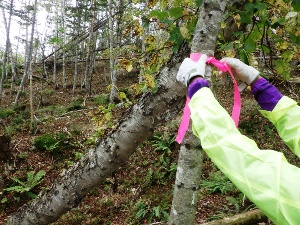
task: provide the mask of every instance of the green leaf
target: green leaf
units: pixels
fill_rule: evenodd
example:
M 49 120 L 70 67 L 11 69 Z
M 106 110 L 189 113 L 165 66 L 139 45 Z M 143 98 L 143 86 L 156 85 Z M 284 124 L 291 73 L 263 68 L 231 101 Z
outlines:
M 143 208 L 139 210 L 136 214 L 136 218 L 139 219 L 140 218 L 144 218 L 148 211 L 149 210 L 147 210 Z
M 29 190 L 29 188 L 25 188 L 22 186 L 12 186 L 14 187 L 10 187 L 3 190 L 15 192 L 21 193 L 30 191 Z
M 204 0 L 196 0 L 196 4 L 198 8 L 199 7 L 202 5 L 203 1 Z
M 184 39 L 182 36 L 182 35 L 179 28 L 177 27 L 173 28 L 170 32 L 170 36 L 168 41 L 171 41 L 173 44 L 173 52 L 177 52 Z
M 245 12 L 241 12 L 239 13 L 241 18 L 241 23 L 250 24 L 252 23 L 252 19 L 253 15 L 252 11 L 249 11 Z
M 160 216 L 160 207 L 158 206 L 154 207 L 153 206 L 153 210 L 156 217 L 159 218 Z
M 19 178 L 12 178 L 12 180 L 21 185 L 24 187 L 26 186 L 26 184 L 18 179 Z
M 269 6 L 265 3 L 257 3 L 259 4 L 255 4 L 255 8 L 257 8 L 259 10 L 266 10 L 268 7 Z
M 282 56 L 285 61 L 286 62 L 290 62 L 293 58 L 294 55 L 292 51 L 291 50 L 287 50 L 283 52 L 282 55 Z
M 249 61 L 247 51 L 246 53 L 245 49 L 241 49 L 239 53 L 239 54 L 241 61 L 248 65 L 249 65 Z
M 164 11 L 154 10 L 153 9 L 150 13 L 150 16 L 158 18 L 160 20 L 162 20 L 168 17 L 168 13 Z
M 254 41 L 261 40 L 262 36 L 259 30 L 258 29 L 254 29 L 256 30 L 252 31 L 248 39 L 250 39 Z
M 255 9 L 255 5 L 252 3 L 247 3 L 245 6 L 245 10 L 248 11 L 253 11 Z
M 283 71 L 283 68 L 282 63 L 283 65 L 283 60 L 281 59 L 277 60 L 276 59 L 275 66 L 276 70 L 280 75 Z
M 244 48 L 247 52 L 252 52 L 256 50 L 256 43 L 250 38 L 248 38 L 245 43 Z
M 144 28 L 148 28 L 149 26 L 149 19 L 145 17 L 143 17 L 142 20 L 142 27 Z
M 266 53 L 270 53 L 270 49 L 265 45 L 262 45 L 262 50 Z
M 7 202 L 7 198 L 2 198 L 1 201 L 2 205 L 3 204 Z
M 279 17 L 278 22 L 280 25 L 284 25 L 285 21 L 285 20 L 284 16 L 283 18 L 280 18 Z
M 293 4 L 291 4 L 295 11 L 299 12 L 300 10 L 300 0 L 293 0 L 292 3 Z
M 291 41 L 299 45 L 300 45 L 300 35 L 296 35 L 290 32 L 289 34 Z
M 233 48 L 233 43 L 231 42 L 226 45 L 222 47 L 225 51 L 227 51 Z
M 171 25 L 174 21 L 173 19 L 164 19 L 160 20 L 161 22 L 167 24 L 167 25 Z
M 34 199 L 38 196 L 37 195 L 31 192 L 27 192 L 26 195 L 31 198 Z
M 178 18 L 183 16 L 183 12 L 182 8 L 176 7 L 172 7 L 171 9 L 170 7 L 169 13 L 170 17 Z

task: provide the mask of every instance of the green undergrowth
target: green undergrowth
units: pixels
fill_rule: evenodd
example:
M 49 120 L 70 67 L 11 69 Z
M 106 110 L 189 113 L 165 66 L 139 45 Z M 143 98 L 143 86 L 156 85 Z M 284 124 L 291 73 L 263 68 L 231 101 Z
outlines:
M 12 137 L 15 133 L 24 131 L 24 130 L 28 129 L 29 125 L 29 121 L 28 120 L 30 117 L 30 113 L 26 108 L 22 106 L 17 106 L 19 107 L 0 108 L 0 118 L 3 121 L 0 126 L 0 133 L 5 133 L 9 136 Z
M 141 144 L 126 163 L 119 168 L 113 175 L 92 189 L 80 204 L 61 217 L 54 225 L 63 225 L 80 224 L 84 225 L 97 224 L 127 224 L 131 225 L 148 224 L 167 224 L 172 201 L 177 165 L 179 146 L 174 140 L 178 127 L 178 121 L 172 121 L 156 129 L 151 137 Z M 72 101 L 64 105 L 49 105 L 36 109 L 36 115 L 39 120 L 37 127 L 38 131 L 30 140 L 31 146 L 16 155 L 17 163 L 24 163 L 21 169 L 8 178 L 8 182 L 1 198 L 1 209 L 5 208 L 23 201 L 29 201 L 36 196 L 30 194 L 36 194 L 48 186 L 43 183 L 52 172 L 61 172 L 66 170 L 82 157 L 88 148 L 96 143 L 82 137 L 86 134 L 82 129 L 84 124 L 93 123 L 97 126 L 97 136 L 92 138 L 104 137 L 107 132 L 112 129 L 119 120 L 118 115 L 123 115 L 129 104 L 124 95 L 119 103 L 109 104 L 108 94 L 100 94 L 86 100 L 81 99 Z M 196 215 L 207 221 L 214 220 L 244 212 L 255 207 L 213 164 L 207 156 L 203 153 L 203 164 L 199 194 L 199 206 L 204 207 L 207 212 L 205 215 Z M 290 162 L 300 163 L 292 155 L 288 149 L 282 142 L 273 125 L 258 112 L 259 108 L 253 100 L 248 100 L 247 95 L 244 95 L 241 119 L 239 129 L 241 133 L 255 140 L 261 149 L 273 149 L 283 151 Z M 0 109 L 0 116 L 6 125 L 3 129 L 10 130 L 12 136 L 28 129 L 28 122 L 30 118 L 29 112 L 25 106 L 14 108 Z M 37 156 L 46 155 L 54 161 L 50 161 L 54 164 L 40 170 L 36 165 L 25 165 L 25 163 L 33 154 Z M 93 112 L 84 114 L 81 110 L 87 110 L 85 104 L 94 107 Z M 46 175 L 30 179 L 38 175 L 39 171 L 45 171 Z M 92 118 L 84 122 L 83 118 L 88 116 Z M 59 121 L 56 126 L 52 125 L 53 121 Z M 34 174 L 27 174 L 33 170 Z M 215 199 L 219 199 L 217 203 Z

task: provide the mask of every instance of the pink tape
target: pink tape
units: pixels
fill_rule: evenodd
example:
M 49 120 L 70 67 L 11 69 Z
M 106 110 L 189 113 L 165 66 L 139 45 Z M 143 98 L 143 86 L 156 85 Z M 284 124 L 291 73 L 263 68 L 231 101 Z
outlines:
M 189 126 L 190 116 L 190 109 L 188 105 L 190 99 L 191 98 L 187 97 L 186 102 L 184 107 L 182 119 L 179 127 L 177 136 L 175 140 L 176 142 L 180 144 L 182 142 L 186 132 Z
M 239 120 L 241 108 L 241 101 L 240 92 L 239 92 L 237 83 L 233 75 L 230 66 L 225 63 L 223 63 L 213 57 L 207 57 L 206 63 L 211 64 L 218 68 L 220 70 L 224 72 L 228 72 L 232 78 L 234 86 L 234 103 L 232 111 L 232 118 L 235 123 L 236 127 L 238 127 Z M 187 99 L 185 105 L 181 122 L 179 127 L 177 136 L 175 140 L 180 144 L 183 140 L 186 132 L 189 126 L 190 116 L 190 110 L 188 106 L 190 100 L 187 96 Z M 196 62 L 200 59 L 201 55 L 200 53 L 191 53 L 190 56 L 191 59 Z

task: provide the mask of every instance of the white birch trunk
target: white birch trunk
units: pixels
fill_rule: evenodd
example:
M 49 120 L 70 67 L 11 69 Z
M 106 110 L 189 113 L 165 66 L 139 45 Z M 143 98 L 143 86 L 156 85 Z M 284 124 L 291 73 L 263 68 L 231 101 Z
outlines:
M 63 46 L 65 46 L 66 42 L 66 23 L 65 6 L 65 0 L 63 0 L 61 4 L 62 4 L 61 10 L 62 18 L 63 37 Z M 63 47 L 62 49 L 62 70 L 63 68 L 62 75 L 62 86 L 64 90 L 66 87 L 66 70 L 65 59 L 66 51 Z
M 11 0 L 10 5 L 10 9 L 8 22 L 6 22 L 6 19 L 4 9 L 2 8 L 3 15 L 3 19 L 5 23 L 6 33 L 6 44 L 5 51 L 3 56 L 2 65 L 2 73 L 0 81 L 0 103 L 1 105 L 2 97 L 3 87 L 3 83 L 6 77 L 6 66 L 7 62 L 8 54 L 10 47 L 10 32 L 11 18 L 13 6 L 13 0 Z
M 195 215 L 197 208 L 198 192 L 201 174 L 202 160 L 202 156 L 200 142 L 197 137 L 192 134 L 191 125 L 180 148 L 179 159 L 177 169 L 175 185 L 172 204 L 168 225 L 193 225 L 195 222 Z M 205 54 L 213 56 L 217 38 L 224 13 L 227 2 L 226 0 L 221 1 L 213 0 L 211 1 L 205 1 L 199 13 L 198 21 L 196 27 L 194 37 L 192 43 L 191 52 Z M 210 81 L 211 73 L 211 68 L 207 65 L 205 75 Z
M 94 4 L 94 0 L 91 0 L 91 6 L 90 13 L 91 13 L 89 37 L 87 50 L 86 65 L 85 72 L 84 85 L 86 90 L 86 94 L 91 95 L 91 77 L 90 77 L 92 72 L 91 69 L 91 54 L 94 44 L 93 36 L 94 18 L 94 8 L 93 10 Z
M 57 45 L 59 44 L 55 43 L 54 46 L 54 51 L 53 68 L 53 83 L 55 90 L 57 87 L 57 51 L 58 47 Z M 58 6 L 58 1 L 56 0 L 55 13 L 55 31 L 54 31 L 56 39 L 57 38 L 59 38 L 58 29 L 58 11 L 57 4 Z
M 112 1 L 110 0 L 108 0 L 109 22 L 109 39 L 110 57 L 110 72 L 111 82 L 110 101 L 111 103 L 114 102 L 117 92 L 116 82 L 117 80 L 116 75 L 117 77 L 117 72 L 114 67 L 115 67 L 115 57 L 114 48 L 113 21 L 112 14 L 113 16 L 113 10 Z
M 75 45 L 75 50 L 74 65 L 74 70 L 73 85 L 73 92 L 72 90 L 73 95 L 73 99 L 75 98 L 76 92 L 77 79 L 78 75 L 78 44 Z
M 31 131 L 32 133 L 34 129 L 34 112 L 33 95 L 33 91 L 32 74 L 32 67 L 31 69 L 32 62 L 31 58 L 32 59 L 33 43 L 34 34 L 36 21 L 37 5 L 37 0 L 35 0 L 34 5 L 34 9 L 32 21 L 32 25 L 30 42 L 30 46 L 29 54 L 30 54 L 28 58 L 28 68 L 30 76 L 30 109 L 31 121 L 30 125 Z
M 80 31 L 81 31 L 80 24 L 81 19 L 79 15 L 78 14 L 77 20 L 78 18 L 77 25 L 75 27 L 76 31 L 77 29 L 77 34 L 75 46 L 75 54 L 74 65 L 74 69 L 73 86 L 73 99 L 75 99 L 76 94 L 76 90 L 78 75 L 78 65 L 79 49 L 79 40 L 78 42 Z M 78 1 L 76 0 L 76 9 L 78 6 Z
M 20 85 L 14 102 L 14 106 L 17 106 L 19 101 L 20 95 L 23 90 L 25 83 L 26 79 L 28 78 L 28 74 L 30 62 L 32 57 L 32 42 L 29 41 L 29 25 L 30 24 L 26 23 L 26 36 L 25 53 L 25 67 L 23 77 L 22 77 Z M 27 15 L 29 15 L 29 12 L 27 12 Z

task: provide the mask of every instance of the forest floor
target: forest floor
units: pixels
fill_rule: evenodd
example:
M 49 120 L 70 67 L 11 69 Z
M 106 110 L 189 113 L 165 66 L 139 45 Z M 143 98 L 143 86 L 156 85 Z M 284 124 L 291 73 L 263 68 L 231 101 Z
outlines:
M 137 98 L 132 92 L 132 85 L 138 83 L 138 77 L 132 73 L 119 76 L 118 81 L 118 88 L 126 94 L 126 100 L 110 107 L 108 103 L 109 89 L 109 82 L 105 82 L 102 74 L 94 74 L 93 91 L 93 96 L 87 98 L 83 90 L 77 89 L 77 97 L 73 99 L 71 85 L 64 90 L 60 87 L 56 89 L 39 79 L 34 79 L 34 101 L 36 126 L 34 132 L 30 132 L 29 91 L 26 89 L 20 100 L 19 107 L 12 108 L 12 102 L 18 88 L 17 85 L 11 93 L 10 84 L 5 86 L 3 99 L 0 111 L 0 134 L 7 133 L 11 136 L 10 148 L 7 153 L 0 152 L 0 158 L 4 163 L 1 168 L 2 178 L 2 184 L 0 192 L 0 225 L 5 224 L 6 218 L 24 204 L 31 201 L 30 193 L 38 194 L 42 190 L 50 186 L 61 173 L 69 168 L 95 144 L 95 134 L 104 136 L 111 126 L 121 119 L 123 113 L 127 110 L 129 102 L 133 103 Z M 115 225 L 132 224 L 166 224 L 166 219 L 170 209 L 175 178 L 177 159 L 180 146 L 173 141 L 178 125 L 178 119 L 156 129 L 153 136 L 143 143 L 135 152 L 125 164 L 103 183 L 93 188 L 77 207 L 71 210 L 52 225 L 70 225 L 111 224 Z M 201 183 L 195 225 L 254 209 L 254 205 L 237 190 L 232 185 L 218 170 L 212 163 L 208 157 L 204 154 L 201 180 L 206 181 Z M 242 109 L 239 129 L 242 133 L 255 140 L 261 149 L 274 149 L 282 151 L 292 164 L 300 167 L 300 161 L 288 149 L 279 137 L 272 124 L 265 119 L 258 111 L 258 107 L 250 92 L 246 91 L 242 95 Z M 222 82 L 216 91 L 216 97 L 230 114 L 233 100 L 231 82 Z M 28 171 L 45 171 L 46 175 L 28 191 L 9 191 L 3 189 L 20 185 L 13 178 L 18 179 L 29 185 Z M 300 103 L 300 84 L 284 82 L 275 82 L 278 89 Z M 43 149 L 36 141 L 40 137 L 46 137 L 47 133 L 58 140 L 47 149 Z M 71 69 L 68 73 L 72 84 Z M 273 224 L 265 221 L 259 224 Z M 99 131 L 99 125 L 104 129 Z

